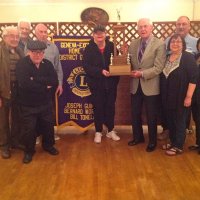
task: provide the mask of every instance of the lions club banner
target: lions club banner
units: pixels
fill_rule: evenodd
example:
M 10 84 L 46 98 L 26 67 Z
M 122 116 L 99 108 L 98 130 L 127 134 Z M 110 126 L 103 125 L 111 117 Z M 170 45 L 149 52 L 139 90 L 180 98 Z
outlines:
M 86 130 L 93 125 L 93 107 L 90 96 L 91 94 L 87 84 L 85 80 L 85 73 L 82 66 L 83 51 L 89 42 L 90 38 L 88 37 L 54 37 L 53 41 L 59 49 L 60 55 L 60 59 L 63 70 L 63 94 L 57 99 L 56 104 L 56 113 L 57 125 L 72 125 L 76 126 L 82 130 Z

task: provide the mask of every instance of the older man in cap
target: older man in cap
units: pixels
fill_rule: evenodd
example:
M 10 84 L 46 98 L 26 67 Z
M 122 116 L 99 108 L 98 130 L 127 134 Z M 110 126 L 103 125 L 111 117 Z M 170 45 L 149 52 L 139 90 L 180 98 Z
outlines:
M 16 68 L 16 64 L 21 57 L 23 57 L 23 52 L 17 47 L 19 42 L 19 32 L 17 27 L 11 26 L 7 26 L 3 31 L 3 40 L 0 45 L 0 138 L 1 154 L 2 158 L 6 159 L 11 157 L 10 148 L 12 146 L 18 146 L 19 142 L 20 124 L 19 119 L 19 113 L 17 101 L 17 85 L 15 69 Z M 10 112 L 11 114 L 11 121 L 10 118 Z
M 24 163 L 28 163 L 32 161 L 32 157 L 35 152 L 35 144 L 37 135 L 36 130 L 36 125 L 39 121 L 42 129 L 42 146 L 45 151 L 52 155 L 56 155 L 60 152 L 54 147 L 55 142 L 54 137 L 54 129 L 52 107 L 51 89 L 57 86 L 58 82 L 57 75 L 51 62 L 44 58 L 44 51 L 46 47 L 46 44 L 42 42 L 37 40 L 38 41 L 32 41 L 27 44 L 28 51 L 28 55 L 17 64 L 16 73 L 19 86 L 19 101 L 21 109 L 22 121 L 22 131 L 23 143 L 25 147 L 25 152 L 23 160 Z
M 43 24 L 37 24 L 35 28 L 35 33 L 37 40 L 41 41 L 45 43 L 47 47 L 45 50 L 44 54 L 44 58 L 47 59 L 52 62 L 53 65 L 56 71 L 58 78 L 58 85 L 55 91 L 56 92 L 52 92 L 53 102 L 53 109 L 54 119 L 54 123 L 56 122 L 55 103 L 55 93 L 56 93 L 56 95 L 60 96 L 63 92 L 63 72 L 59 57 L 59 52 L 57 46 L 53 43 L 49 41 L 48 40 L 48 31 L 47 26 L 46 26 Z M 55 140 L 59 140 L 60 138 L 56 133 L 55 136 Z M 40 127 L 40 123 L 38 126 L 38 131 L 41 132 Z

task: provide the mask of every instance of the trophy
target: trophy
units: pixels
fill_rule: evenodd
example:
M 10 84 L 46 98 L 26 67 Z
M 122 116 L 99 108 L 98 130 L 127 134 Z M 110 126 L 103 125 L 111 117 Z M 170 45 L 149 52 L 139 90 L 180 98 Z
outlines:
M 117 13 L 118 23 L 116 24 L 121 25 L 121 21 L 120 23 L 121 20 L 120 9 L 116 9 Z
M 114 51 L 114 55 L 111 55 L 110 60 L 109 73 L 110 71 L 111 76 L 126 75 L 130 75 L 131 69 L 130 64 L 130 60 L 128 52 L 128 47 L 126 43 L 125 42 L 125 26 L 121 25 L 121 23 L 116 24 L 118 25 L 113 26 L 113 35 Z M 118 13 L 118 17 L 120 20 L 120 14 L 118 10 L 117 15 Z

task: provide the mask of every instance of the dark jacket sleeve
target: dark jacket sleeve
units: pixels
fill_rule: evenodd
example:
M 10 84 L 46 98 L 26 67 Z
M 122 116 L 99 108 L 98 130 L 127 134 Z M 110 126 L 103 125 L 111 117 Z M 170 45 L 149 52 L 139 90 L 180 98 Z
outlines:
M 198 79 L 198 67 L 197 65 L 193 54 L 186 52 L 183 53 L 183 54 L 185 62 L 185 68 L 187 72 L 188 76 L 189 83 L 191 83 L 196 84 Z
M 100 52 L 97 52 L 97 47 L 92 48 L 91 46 L 87 46 L 85 49 L 85 50 L 83 54 L 83 67 L 87 75 L 92 77 L 99 78 L 103 76 L 102 73 L 102 66 L 98 66 L 99 58 L 99 57 L 103 57 Z
M 119 81 L 119 77 L 115 77 L 109 76 L 111 77 L 106 77 L 102 74 L 102 70 L 109 70 L 110 61 L 111 53 L 113 53 L 114 47 L 113 43 L 106 40 L 106 45 L 104 51 L 104 53 L 102 54 L 92 39 L 89 44 L 86 48 L 83 55 L 83 67 L 86 73 L 86 79 L 90 89 L 95 89 L 105 87 L 109 88 L 113 88 L 116 87 Z

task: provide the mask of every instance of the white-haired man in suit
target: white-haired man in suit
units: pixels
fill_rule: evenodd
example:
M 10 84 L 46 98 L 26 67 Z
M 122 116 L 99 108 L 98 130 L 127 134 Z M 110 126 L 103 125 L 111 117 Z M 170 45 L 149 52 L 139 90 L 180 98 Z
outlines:
M 152 34 L 153 26 L 150 20 L 146 18 L 143 18 L 138 21 L 137 25 L 138 31 L 140 38 L 133 40 L 130 45 L 129 52 L 131 60 L 131 64 L 132 68 L 131 77 L 130 90 L 131 94 L 132 116 L 133 139 L 128 144 L 129 146 L 133 146 L 138 144 L 144 142 L 144 138 L 142 126 L 142 120 L 141 118 L 143 101 L 145 106 L 146 112 L 148 129 L 149 137 L 149 141 L 146 150 L 147 152 L 151 152 L 155 150 L 156 146 L 157 134 L 157 119 L 159 104 L 159 95 L 160 91 L 159 84 L 159 75 L 163 70 L 166 57 L 166 49 L 165 44 L 162 40 L 155 38 Z

